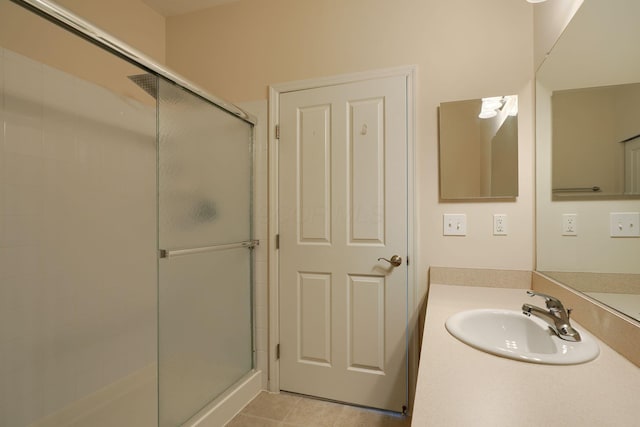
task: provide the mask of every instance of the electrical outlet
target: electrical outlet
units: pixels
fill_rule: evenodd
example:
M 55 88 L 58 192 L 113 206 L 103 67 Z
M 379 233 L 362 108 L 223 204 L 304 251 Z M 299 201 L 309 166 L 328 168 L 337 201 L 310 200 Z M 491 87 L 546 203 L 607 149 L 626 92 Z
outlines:
M 507 235 L 507 214 L 493 214 L 493 235 L 499 236 L 500 235 Z
M 562 235 L 567 236 L 577 236 L 577 214 L 563 214 L 562 219 Z
M 465 236 L 467 227 L 466 224 L 466 214 L 443 214 L 443 235 Z
M 625 213 L 610 213 L 610 237 L 640 237 L 640 213 L 636 212 L 627 212 Z

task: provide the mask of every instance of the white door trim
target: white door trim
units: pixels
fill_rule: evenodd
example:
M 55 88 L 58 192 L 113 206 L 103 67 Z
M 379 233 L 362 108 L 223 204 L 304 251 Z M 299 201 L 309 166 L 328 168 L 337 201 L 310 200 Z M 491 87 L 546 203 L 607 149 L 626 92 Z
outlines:
M 640 141 L 638 138 L 631 140 L 624 143 L 625 147 L 625 152 L 624 156 L 625 160 L 625 173 L 624 194 L 638 194 L 640 190 L 638 183 L 638 174 L 640 174 L 640 160 L 636 154 L 640 149 Z
M 278 154 L 278 139 L 276 139 L 276 126 L 279 119 L 279 97 L 283 93 L 394 76 L 405 76 L 407 84 L 407 160 L 408 244 L 408 255 L 410 263 L 408 267 L 408 299 L 407 303 L 409 352 L 409 403 L 412 404 L 417 373 L 418 350 L 417 324 L 418 312 L 415 280 L 417 264 L 416 260 L 417 248 L 414 233 L 417 230 L 415 208 L 415 84 L 416 66 L 405 66 L 329 77 L 276 84 L 269 87 L 268 151 L 269 161 L 268 255 L 269 279 L 269 331 L 268 354 L 269 364 L 268 377 L 269 391 L 280 392 L 279 375 L 279 362 L 277 356 L 277 345 L 280 339 L 279 334 L 279 252 L 276 248 L 276 236 L 279 232 L 278 228 L 279 220 L 277 207 L 279 203 L 278 186 L 279 175 Z

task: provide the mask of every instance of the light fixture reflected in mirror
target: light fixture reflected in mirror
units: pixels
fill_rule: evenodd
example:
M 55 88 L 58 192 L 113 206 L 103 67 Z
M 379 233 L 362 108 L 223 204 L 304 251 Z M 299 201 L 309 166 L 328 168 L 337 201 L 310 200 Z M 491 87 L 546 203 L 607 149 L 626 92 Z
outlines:
M 494 97 L 482 98 L 482 103 L 481 110 L 478 117 L 482 119 L 486 119 L 495 117 L 497 115 L 497 111 L 501 109 L 503 105 L 504 100 L 502 96 L 498 97 Z
M 513 95 L 514 96 L 505 96 L 482 98 L 482 104 L 478 118 L 485 119 L 496 117 L 499 111 L 504 111 L 509 116 L 517 116 L 518 112 L 517 96 Z

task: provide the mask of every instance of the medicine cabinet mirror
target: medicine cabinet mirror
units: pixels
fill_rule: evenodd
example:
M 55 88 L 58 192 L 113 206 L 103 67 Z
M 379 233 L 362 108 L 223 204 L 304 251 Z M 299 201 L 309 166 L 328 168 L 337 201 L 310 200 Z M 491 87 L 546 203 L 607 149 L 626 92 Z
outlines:
M 518 194 L 518 100 L 516 95 L 510 95 L 441 103 L 439 109 L 439 156 L 440 178 L 440 199 L 445 200 L 456 200 L 509 198 L 514 199 Z

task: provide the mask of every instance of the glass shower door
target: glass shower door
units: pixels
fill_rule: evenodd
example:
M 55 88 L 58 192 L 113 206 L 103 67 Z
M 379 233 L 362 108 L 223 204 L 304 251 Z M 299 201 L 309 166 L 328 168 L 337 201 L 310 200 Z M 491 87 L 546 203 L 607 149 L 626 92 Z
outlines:
M 0 0 L 0 427 L 47 426 L 122 426 L 151 427 L 157 425 L 157 371 L 156 170 L 156 101 L 133 84 L 128 77 L 144 70 L 95 46 L 13 2 Z
M 160 78 L 158 89 L 159 139 L 159 285 L 158 289 L 159 309 L 158 363 L 159 367 L 159 426 L 176 426 L 185 422 L 253 368 L 251 265 L 251 236 L 252 126 L 175 85 Z

